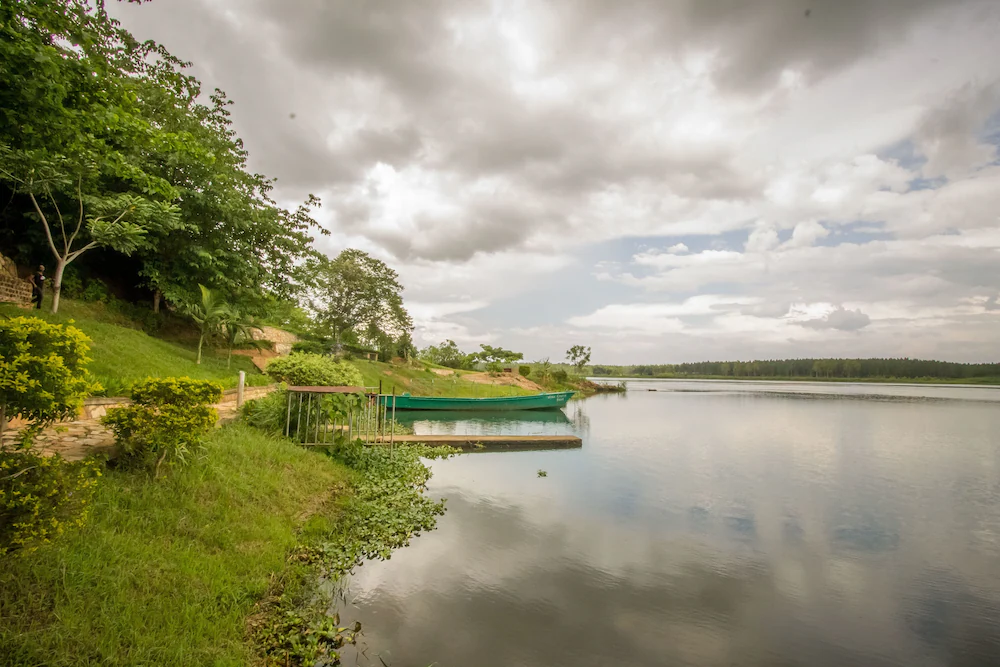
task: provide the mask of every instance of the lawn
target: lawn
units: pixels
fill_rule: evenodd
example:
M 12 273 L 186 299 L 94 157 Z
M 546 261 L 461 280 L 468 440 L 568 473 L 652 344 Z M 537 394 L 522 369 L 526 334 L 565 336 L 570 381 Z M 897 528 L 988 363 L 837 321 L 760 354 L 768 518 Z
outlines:
M 245 665 L 253 662 L 252 649 L 247 645 L 246 622 L 257 601 L 277 582 L 295 582 L 307 566 L 288 562 L 289 551 L 312 535 L 328 534 L 333 526 L 336 492 L 345 489 L 350 472 L 327 457 L 261 434 L 247 427 L 233 425 L 212 434 L 206 456 L 188 468 L 172 470 L 166 478 L 155 481 L 143 473 L 108 470 L 100 481 L 88 525 L 27 557 L 7 557 L 0 573 L 0 665 Z
M 196 379 L 215 380 L 228 389 L 237 385 L 238 370 L 246 371 L 248 384 L 253 385 L 269 384 L 269 379 L 258 370 L 246 356 L 233 355 L 231 368 L 227 368 L 225 350 L 205 349 L 201 365 L 195 364 L 196 354 L 195 347 L 154 337 L 141 330 L 136 323 L 110 309 L 104 304 L 63 299 L 59 313 L 53 316 L 46 309 L 28 311 L 6 304 L 0 305 L 0 316 L 36 316 L 48 321 L 75 325 L 91 338 L 91 370 L 104 387 L 103 395 L 113 396 L 127 394 L 132 383 L 147 377 L 187 376 Z

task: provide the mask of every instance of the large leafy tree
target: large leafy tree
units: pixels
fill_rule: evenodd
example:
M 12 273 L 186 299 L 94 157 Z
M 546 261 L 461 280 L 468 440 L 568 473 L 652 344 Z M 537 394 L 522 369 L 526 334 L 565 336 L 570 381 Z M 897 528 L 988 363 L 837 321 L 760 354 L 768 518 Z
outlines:
M 309 303 L 321 332 L 333 339 L 338 348 L 345 343 L 358 343 L 378 347 L 387 339 L 398 340 L 403 334 L 412 330 L 412 320 L 402 304 L 402 288 L 397 273 L 383 262 L 358 249 L 346 249 L 333 259 L 321 258 L 315 261 L 315 285 L 310 292 Z
M 296 210 L 282 209 L 271 197 L 272 181 L 247 169 L 245 148 L 231 128 L 227 100 L 220 90 L 206 97 L 183 63 L 155 42 L 139 42 L 107 14 L 103 0 L 11 0 L 0 4 L 0 144 L 5 150 L 5 176 L 0 179 L 0 196 L 15 195 L 1 213 L 0 241 L 23 258 L 54 252 L 57 266 L 77 258 L 80 248 L 102 246 L 137 255 L 125 278 L 151 289 L 179 305 L 199 300 L 198 283 L 213 285 L 245 310 L 261 312 L 271 303 L 299 295 L 306 280 L 303 270 L 314 253 L 311 234 L 318 228 L 310 213 L 320 203 L 312 196 Z M 177 209 L 156 208 L 173 203 Z
M 590 362 L 591 356 L 591 350 L 590 346 L 574 345 L 566 351 L 566 359 L 575 367 L 578 372 L 582 372 L 584 367 Z
M 101 2 L 95 7 L 77 0 L 14 0 L 0 8 L 0 79 L 6 83 L 0 89 L 0 174 L 9 188 L 31 201 L 26 215 L 38 225 L 55 260 L 53 312 L 58 310 L 62 274 L 67 265 L 88 250 L 102 245 L 128 254 L 149 243 L 147 232 L 156 227 L 171 229 L 177 222 L 176 209 L 169 203 L 177 194 L 168 182 L 144 170 L 141 157 L 151 146 L 172 140 L 146 118 L 139 103 L 139 84 L 149 75 L 148 52 L 108 17 Z

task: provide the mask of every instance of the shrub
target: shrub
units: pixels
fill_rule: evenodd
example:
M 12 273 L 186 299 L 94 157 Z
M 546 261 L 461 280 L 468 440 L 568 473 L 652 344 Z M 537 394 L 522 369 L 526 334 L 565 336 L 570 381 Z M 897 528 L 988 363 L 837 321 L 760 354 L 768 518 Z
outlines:
M 82 300 L 90 302 L 108 302 L 113 298 L 109 291 L 103 282 L 96 280 L 90 280 L 80 295 Z
M 222 391 L 221 386 L 213 382 L 183 378 L 151 378 L 133 385 L 131 405 L 109 410 L 102 422 L 114 432 L 120 451 L 121 462 L 127 466 L 153 468 L 155 477 L 159 475 L 160 466 L 165 462 L 186 464 L 191 453 L 203 448 L 203 438 L 218 420 L 217 410 L 211 405 L 221 399 Z
M 519 374 L 523 377 L 528 378 L 531 372 L 531 367 L 526 365 L 521 365 L 518 369 Z
M 568 377 L 567 371 L 561 369 L 557 369 L 552 371 L 551 375 L 554 381 L 559 383 L 563 383 L 567 381 Z
M 272 359 L 266 367 L 266 373 L 276 380 L 294 386 L 359 386 L 363 384 L 363 379 L 359 371 L 348 363 L 338 361 L 330 357 L 313 354 L 295 353 L 289 356 Z
M 293 344 L 292 351 L 298 353 L 304 353 L 321 355 L 326 353 L 330 350 L 330 345 L 319 341 L 309 340 L 302 340 Z
M 100 464 L 92 458 L 82 462 L 67 462 L 58 455 L 47 457 L 39 455 L 30 450 L 13 451 L 0 449 L 0 557 L 16 552 L 27 553 L 59 536 L 69 528 L 81 526 L 85 522 L 92 493 L 100 473 Z
M 292 437 L 299 432 L 298 425 L 300 417 L 311 424 L 323 422 L 329 425 L 337 421 L 343 423 L 349 411 L 357 411 L 361 405 L 359 394 L 333 394 L 321 397 L 314 397 L 308 408 L 309 416 L 299 410 L 297 402 L 293 404 L 292 410 L 287 409 L 289 392 L 281 388 L 261 398 L 245 402 L 241 409 L 241 416 L 249 425 L 271 434 L 284 435 L 287 426 Z M 322 413 L 326 415 L 321 418 L 317 416 Z M 297 400 L 293 393 L 293 401 Z
M 76 416 L 86 396 L 101 389 L 86 369 L 90 340 L 76 327 L 49 323 L 34 317 L 18 317 L 0 320 L 0 433 L 10 417 L 19 416 L 28 420 L 31 427 L 24 432 L 28 434 L 56 420 Z

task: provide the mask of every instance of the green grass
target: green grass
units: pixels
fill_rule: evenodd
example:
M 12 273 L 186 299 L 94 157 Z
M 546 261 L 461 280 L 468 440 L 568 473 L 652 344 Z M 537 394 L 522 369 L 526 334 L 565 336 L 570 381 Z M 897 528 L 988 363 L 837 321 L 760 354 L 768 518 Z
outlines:
M 227 388 L 235 387 L 239 370 L 246 371 L 249 385 L 262 385 L 271 382 L 252 363 L 248 357 L 234 355 L 231 368 L 226 367 L 225 351 L 210 349 L 204 351 L 201 365 L 195 364 L 196 352 L 193 346 L 168 341 L 148 335 L 126 317 L 113 311 L 103 304 L 66 299 L 61 302 L 59 314 L 51 315 L 47 309 L 27 311 L 10 305 L 0 305 L 0 315 L 15 316 L 36 316 L 51 322 L 66 324 L 71 323 L 91 338 L 91 371 L 105 388 L 104 395 L 124 395 L 133 382 L 150 377 L 186 376 L 191 378 L 217 381 Z
M 186 469 L 175 469 L 164 479 L 154 481 L 146 474 L 109 470 L 100 481 L 88 525 L 25 558 L 7 558 L 0 573 L 0 665 L 246 665 L 254 659 L 246 640 L 246 619 L 273 582 L 300 579 L 306 566 L 288 562 L 288 553 L 305 538 L 300 532 L 307 513 L 320 511 L 306 522 L 306 533 L 329 533 L 335 503 L 324 502 L 332 489 L 343 488 L 350 472 L 327 457 L 272 438 L 244 426 L 233 425 L 216 432 L 210 439 L 207 456 Z
M 356 360 L 352 362 L 362 374 L 366 386 L 378 386 L 381 379 L 383 392 L 390 393 L 394 388 L 397 393 L 407 392 L 419 396 L 482 397 L 524 395 L 536 393 L 516 386 L 484 384 L 463 379 L 470 371 L 458 371 L 457 375 L 443 376 L 421 366 L 414 367 L 362 360 Z

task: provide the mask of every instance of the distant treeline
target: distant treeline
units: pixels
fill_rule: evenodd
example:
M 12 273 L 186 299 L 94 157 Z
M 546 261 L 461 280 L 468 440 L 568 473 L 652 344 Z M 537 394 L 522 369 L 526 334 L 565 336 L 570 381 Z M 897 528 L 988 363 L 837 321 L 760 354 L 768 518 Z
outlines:
M 592 371 L 595 376 L 640 377 L 669 377 L 684 376 L 814 378 L 927 378 L 954 379 L 992 377 L 1000 377 L 1000 364 L 970 364 L 902 358 L 872 358 L 868 359 L 806 359 L 706 362 L 675 364 L 621 366 L 593 366 Z

